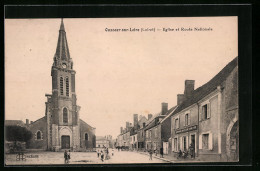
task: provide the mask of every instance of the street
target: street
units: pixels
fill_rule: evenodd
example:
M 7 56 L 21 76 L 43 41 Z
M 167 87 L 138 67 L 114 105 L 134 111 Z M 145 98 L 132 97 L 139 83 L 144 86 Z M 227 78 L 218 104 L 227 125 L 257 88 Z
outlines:
M 138 152 L 122 151 L 114 151 L 114 156 L 111 155 L 111 149 L 109 153 L 110 155 L 110 159 L 108 160 L 104 160 L 104 162 L 102 162 L 100 158 L 97 157 L 97 153 L 93 152 L 71 152 L 71 158 L 69 164 L 117 164 L 138 163 L 166 163 L 168 162 L 153 157 L 153 159 L 149 161 L 149 156 L 144 154 L 136 153 Z M 29 156 L 24 160 L 16 161 L 16 154 L 6 154 L 5 157 L 6 165 L 45 165 L 60 164 L 64 164 L 64 156 L 63 152 L 38 152 L 34 153 L 29 153 L 24 155 Z M 29 159 L 30 155 L 35 158 L 30 158 Z

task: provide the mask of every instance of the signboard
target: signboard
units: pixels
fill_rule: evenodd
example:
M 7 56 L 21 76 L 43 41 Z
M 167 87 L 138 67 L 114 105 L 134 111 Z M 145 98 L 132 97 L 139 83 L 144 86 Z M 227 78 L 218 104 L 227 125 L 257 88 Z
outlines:
M 186 128 L 176 130 L 175 133 L 177 134 L 190 131 L 197 130 L 197 125 L 193 125 L 195 126 L 191 126 Z

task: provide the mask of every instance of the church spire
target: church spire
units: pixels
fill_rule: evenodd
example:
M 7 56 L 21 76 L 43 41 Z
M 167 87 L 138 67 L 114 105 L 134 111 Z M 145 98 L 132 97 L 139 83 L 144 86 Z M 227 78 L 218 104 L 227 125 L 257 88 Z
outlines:
M 70 55 L 67 41 L 65 29 L 63 21 L 63 17 L 61 20 L 61 24 L 60 27 L 58 40 L 55 56 L 56 59 L 55 60 L 67 61 L 68 63 L 70 60 Z
M 61 20 L 60 31 L 65 31 L 63 20 L 63 18 L 61 18 Z

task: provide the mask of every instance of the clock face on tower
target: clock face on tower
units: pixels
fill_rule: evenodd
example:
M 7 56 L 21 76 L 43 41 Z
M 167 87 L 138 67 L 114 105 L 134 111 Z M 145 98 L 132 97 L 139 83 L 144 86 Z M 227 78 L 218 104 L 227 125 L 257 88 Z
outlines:
M 67 66 L 64 62 L 62 65 L 63 68 L 66 68 Z

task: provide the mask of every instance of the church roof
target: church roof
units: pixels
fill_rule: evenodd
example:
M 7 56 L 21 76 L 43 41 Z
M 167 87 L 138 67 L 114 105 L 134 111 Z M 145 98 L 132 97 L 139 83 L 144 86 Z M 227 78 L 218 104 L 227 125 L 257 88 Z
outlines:
M 81 119 L 80 120 L 80 124 L 84 124 L 93 129 L 97 129 L 91 126 Z
M 70 55 L 67 41 L 65 29 L 63 21 L 63 20 L 62 18 L 61 23 L 59 33 L 58 41 L 55 55 L 56 57 L 57 58 L 63 60 L 67 60 L 67 62 L 70 58 Z

